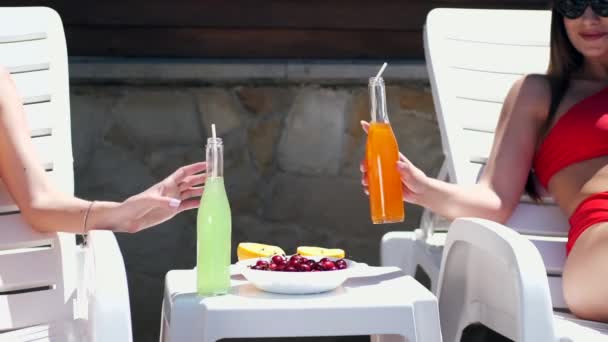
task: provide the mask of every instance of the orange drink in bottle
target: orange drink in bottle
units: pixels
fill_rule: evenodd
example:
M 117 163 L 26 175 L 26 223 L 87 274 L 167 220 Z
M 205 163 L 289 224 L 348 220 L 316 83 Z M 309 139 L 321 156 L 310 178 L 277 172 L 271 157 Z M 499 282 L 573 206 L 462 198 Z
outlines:
M 371 78 L 369 83 L 370 93 L 371 115 L 372 119 L 369 127 L 366 148 L 366 159 L 368 170 L 368 182 L 371 218 L 373 224 L 402 222 L 404 218 L 404 210 L 402 186 L 397 167 L 397 163 L 399 156 L 398 144 L 389 122 L 386 107 L 384 83 L 382 78 Z

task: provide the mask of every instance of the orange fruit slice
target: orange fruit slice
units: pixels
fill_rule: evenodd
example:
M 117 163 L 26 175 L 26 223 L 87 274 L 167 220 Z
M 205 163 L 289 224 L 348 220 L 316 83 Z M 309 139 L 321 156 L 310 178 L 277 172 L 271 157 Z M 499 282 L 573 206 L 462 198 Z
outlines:
M 303 256 L 321 256 L 325 257 L 344 258 L 345 254 L 344 250 L 340 249 L 329 249 L 320 247 L 308 246 L 301 246 L 297 248 L 297 253 Z
M 271 245 L 257 243 L 247 242 L 240 242 L 237 248 L 237 256 L 239 261 L 253 258 L 268 257 L 275 255 L 284 255 L 285 253 L 280 247 Z

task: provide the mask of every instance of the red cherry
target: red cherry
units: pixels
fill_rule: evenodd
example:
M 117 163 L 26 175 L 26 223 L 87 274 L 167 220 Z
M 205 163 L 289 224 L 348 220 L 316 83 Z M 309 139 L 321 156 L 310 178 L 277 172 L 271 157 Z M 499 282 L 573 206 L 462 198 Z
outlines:
M 301 263 L 302 262 L 298 259 L 290 259 L 288 263 L 286 264 L 289 266 L 293 266 L 291 267 L 297 268 Z
M 298 269 L 300 270 L 298 271 L 305 272 L 310 272 L 312 270 L 311 267 L 307 264 L 301 263 L 303 264 L 300 264 Z
M 256 264 L 256 266 L 261 267 L 268 267 L 268 265 L 269 265 L 267 261 L 262 260 L 258 260 Z
M 340 270 L 345 269 L 347 268 L 347 264 L 345 263 L 339 263 L 341 264 L 337 264 L 336 267 Z
M 335 267 L 335 265 L 332 261 L 328 260 L 322 263 L 321 264 L 324 270 L 330 270 L 330 269 Z
M 284 271 L 286 267 L 286 265 L 284 264 L 279 264 L 281 265 L 277 265 L 275 271 Z
M 324 268 L 321 263 L 315 263 L 313 267 L 313 269 L 319 271 L 323 271 L 324 269 Z
M 338 270 L 338 268 L 334 266 L 335 267 L 330 268 L 329 271 L 333 271 Z
M 268 268 L 271 271 L 275 271 L 277 268 L 277 264 L 273 263 L 271 263 Z
M 285 258 L 279 255 L 274 255 L 271 260 L 272 260 L 272 262 L 278 265 L 281 265 L 285 263 Z
M 285 272 L 295 272 L 298 270 L 294 267 L 292 266 L 288 266 L 285 268 Z

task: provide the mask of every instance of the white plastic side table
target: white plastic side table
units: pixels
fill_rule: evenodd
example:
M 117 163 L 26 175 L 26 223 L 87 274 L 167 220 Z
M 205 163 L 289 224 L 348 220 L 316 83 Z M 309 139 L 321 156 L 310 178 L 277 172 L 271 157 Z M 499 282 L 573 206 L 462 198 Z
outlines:
M 252 285 L 233 268 L 230 293 L 222 296 L 201 297 L 196 294 L 196 276 L 194 270 L 174 270 L 167 273 L 161 321 L 161 342 L 214 341 L 224 338 L 338 336 L 363 335 L 386 335 L 373 337 L 373 341 L 389 340 L 436 342 L 442 342 L 437 298 L 414 279 L 395 267 L 369 267 L 358 277 L 348 279 L 341 287 L 326 293 L 307 295 L 286 295 L 270 293 L 259 290 Z

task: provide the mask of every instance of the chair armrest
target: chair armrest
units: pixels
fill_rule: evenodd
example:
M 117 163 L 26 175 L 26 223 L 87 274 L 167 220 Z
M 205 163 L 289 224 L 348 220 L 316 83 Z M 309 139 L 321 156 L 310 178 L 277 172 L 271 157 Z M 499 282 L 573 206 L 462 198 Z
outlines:
M 554 341 L 553 310 L 546 271 L 540 254 L 533 244 L 526 238 L 510 228 L 495 222 L 474 218 L 461 218 L 454 221 L 448 232 L 443 254 L 439 282 L 439 301 L 442 324 L 448 336 L 454 334 L 459 325 L 480 321 L 502 334 L 519 341 Z
M 132 342 L 132 333 L 128 286 L 124 263 L 121 253 L 114 234 L 109 231 L 92 231 L 88 237 L 88 243 L 89 249 L 86 253 L 85 260 L 85 271 L 88 297 L 88 318 L 91 341 L 100 342 L 108 341 L 127 342 Z
M 381 266 L 395 266 L 400 268 L 407 274 L 413 276 L 415 272 L 414 258 L 415 246 L 418 234 L 415 232 L 392 231 L 385 234 L 382 238 L 380 246 L 380 260 Z

